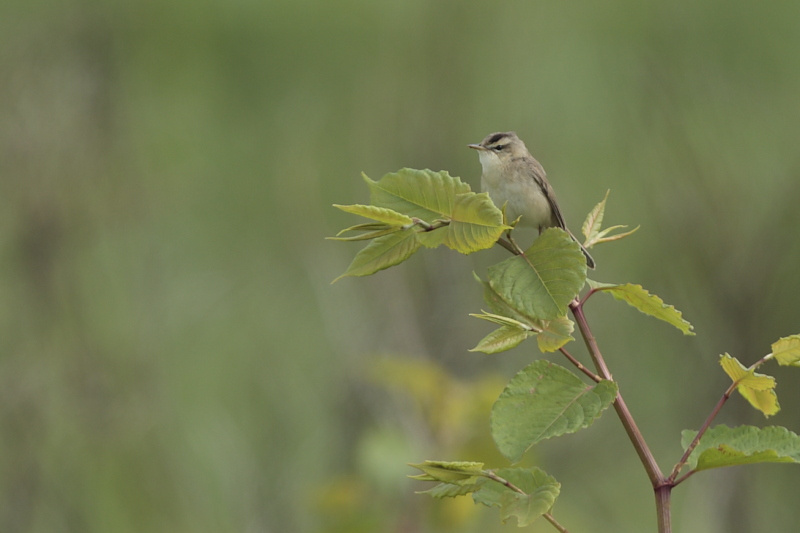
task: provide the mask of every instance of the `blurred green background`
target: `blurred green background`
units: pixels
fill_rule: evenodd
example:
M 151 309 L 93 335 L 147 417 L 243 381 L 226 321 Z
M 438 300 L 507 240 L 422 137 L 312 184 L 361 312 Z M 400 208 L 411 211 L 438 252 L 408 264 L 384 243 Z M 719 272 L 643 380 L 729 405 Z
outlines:
M 680 457 L 679 430 L 699 427 L 727 384 L 716 363 L 722 351 L 753 363 L 779 337 L 800 332 L 800 147 L 800 3 L 793 1 L 562 2 L 246 0 L 38 1 L 4 0 L 0 12 L 0 532 L 488 532 L 517 530 L 467 499 L 441 502 L 417 495 L 406 463 L 432 459 L 477 460 L 504 467 L 488 437 L 488 410 L 507 379 L 540 353 L 531 343 L 498 357 L 468 352 L 492 327 L 467 316 L 484 305 L 471 275 L 506 257 L 500 248 L 466 257 L 444 250 L 422 251 L 403 265 L 371 277 L 328 283 L 344 270 L 359 246 L 322 240 L 357 221 L 330 206 L 369 200 L 360 171 L 376 178 L 402 167 L 445 169 L 477 186 L 481 167 L 467 145 L 497 130 L 516 130 L 547 170 L 572 229 L 577 232 L 586 213 L 611 189 L 606 224 L 643 225 L 635 237 L 594 249 L 598 281 L 640 283 L 683 311 L 698 333 L 693 338 L 600 295 L 586 311 L 626 400 L 665 471 Z M 612 414 L 583 432 L 539 445 L 528 457 L 564 484 L 554 515 L 573 532 L 654 532 L 653 494 L 619 423 Z M 770 465 L 702 473 L 675 490 L 674 528 L 687 532 L 794 531 L 797 523 L 797 467 Z M 800 427 L 800 375 L 770 368 L 779 379 L 778 394 L 784 411 L 768 421 L 734 396 L 718 422 Z M 538 521 L 529 531 L 555 531 Z

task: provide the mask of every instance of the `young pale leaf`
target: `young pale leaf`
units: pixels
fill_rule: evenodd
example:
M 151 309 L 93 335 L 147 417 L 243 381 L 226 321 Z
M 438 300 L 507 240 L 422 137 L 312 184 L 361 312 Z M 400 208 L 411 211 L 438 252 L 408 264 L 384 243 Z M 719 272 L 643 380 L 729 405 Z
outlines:
M 780 365 L 787 366 L 800 366 L 800 335 L 793 335 L 780 339 L 772 345 L 772 352 L 774 357 Z
M 475 462 L 461 462 L 431 461 L 427 460 L 422 463 L 408 465 L 423 471 L 423 474 L 412 476 L 408 476 L 414 479 L 428 481 L 436 481 L 444 483 L 462 485 L 475 483 L 479 477 L 484 475 L 483 463 Z
M 594 207 L 588 215 L 582 226 L 582 232 L 586 239 L 586 245 L 594 239 L 600 231 L 602 224 L 606 202 L 610 193 L 608 189 L 603 200 Z
M 351 276 L 365 276 L 398 264 L 407 259 L 420 247 L 416 232 L 411 228 L 406 230 L 400 231 L 376 238 L 356 255 L 347 270 L 340 276 L 333 281 L 335 282 L 344 277 Z
M 703 436 L 689 458 L 688 464 L 692 470 L 698 471 L 721 467 L 769 462 L 774 463 L 800 463 L 800 436 L 782 427 L 774 427 L 759 428 L 751 426 L 741 426 L 733 428 L 723 425 L 709 429 Z M 682 445 L 685 450 L 697 435 L 697 431 L 685 430 L 682 433 Z
M 376 182 L 363 175 L 371 191 L 371 203 L 376 206 L 387 208 L 411 217 L 419 218 L 428 222 L 443 218 L 450 218 L 452 213 L 456 195 L 471 192 L 469 185 L 461 182 L 460 178 L 451 176 L 446 171 L 436 172 L 429 170 L 415 170 L 406 168 L 394 173 L 387 174 Z
M 727 374 L 737 386 L 743 386 L 754 390 L 761 391 L 771 390 L 775 388 L 776 384 L 774 377 L 757 373 L 753 370 L 746 367 L 737 359 L 726 353 L 720 356 L 720 365 Z
M 493 438 L 500 452 L 513 462 L 519 461 L 526 450 L 539 441 L 579 430 L 590 425 L 615 400 L 617 387 L 614 382 L 604 380 L 597 384 L 587 385 L 569 370 L 544 360 L 533 363 L 518 373 L 508 384 L 492 408 L 490 425 Z
M 385 229 L 390 226 L 386 225 L 388 224 L 373 222 L 375 223 L 369 223 L 361 224 L 349 227 L 339 231 L 335 237 L 338 237 L 345 233 L 352 231 L 376 231 Z
M 583 246 L 588 249 L 599 243 L 619 240 L 632 234 L 638 230 L 639 226 L 630 231 L 608 237 L 605 237 L 613 230 L 628 227 L 624 225 L 617 225 L 601 230 L 605 207 L 610 191 L 609 189 L 602 201 L 596 205 L 588 215 L 582 227 L 582 232 L 586 239 Z
M 479 351 L 488 354 L 500 353 L 515 347 L 531 335 L 535 335 L 535 333 L 526 329 L 523 329 L 512 326 L 502 326 L 489 334 L 480 341 L 477 346 L 469 351 Z M 471 315 L 479 317 L 481 315 Z
M 511 307 L 519 313 L 544 320 L 550 320 L 565 315 L 568 306 L 583 286 L 586 278 L 586 262 L 578 244 L 563 230 L 556 228 L 550 228 L 543 232 L 524 255 L 513 257 L 489 268 L 488 273 L 490 287 Z
M 554 478 L 538 468 L 506 468 L 495 471 L 495 475 L 522 490 L 524 494 L 514 491 L 502 483 L 487 481 L 481 484 L 480 489 L 473 493 L 474 502 L 489 506 L 499 507 L 502 521 L 506 522 L 511 516 L 516 517 L 519 527 L 527 526 L 540 516 L 550 511 L 560 493 L 560 484 Z
M 770 376 L 756 373 L 751 369 L 747 368 L 735 358 L 726 353 L 720 356 L 720 364 L 727 375 L 731 378 L 740 394 L 754 407 L 768 417 L 777 413 L 780 409 L 774 389 L 776 385 L 775 378 Z
M 521 330 L 530 331 L 532 328 L 525 323 L 514 319 L 499 315 L 484 312 L 480 314 L 471 314 L 469 315 L 478 318 L 503 326 L 507 326 Z
M 682 313 L 670 305 L 665 304 L 658 296 L 652 295 L 639 285 L 631 284 L 617 285 L 601 283 L 590 281 L 589 285 L 595 290 L 609 292 L 615 299 L 623 301 L 634 307 L 643 313 L 654 317 L 670 324 L 682 331 L 686 335 L 695 335 L 692 324 L 682 318 Z
M 413 221 L 410 217 L 387 208 L 379 207 L 372 205 L 362 205 L 358 204 L 350 205 L 344 205 L 332 204 L 337 208 L 343 211 L 365 217 L 387 224 L 397 226 L 411 225 Z
M 605 236 L 615 229 L 626 228 L 628 225 L 616 225 L 605 229 L 596 234 L 593 240 L 589 241 L 585 245 L 586 248 L 590 248 L 597 244 L 605 242 L 610 242 L 623 239 L 624 238 L 631 235 L 640 229 L 640 225 L 632 230 L 607 237 Z
M 400 226 L 387 226 L 382 223 L 382 228 L 371 232 L 349 237 L 327 237 L 328 240 L 343 241 L 349 242 L 353 241 L 370 240 L 402 230 Z M 344 230 L 338 234 L 340 234 L 349 230 Z

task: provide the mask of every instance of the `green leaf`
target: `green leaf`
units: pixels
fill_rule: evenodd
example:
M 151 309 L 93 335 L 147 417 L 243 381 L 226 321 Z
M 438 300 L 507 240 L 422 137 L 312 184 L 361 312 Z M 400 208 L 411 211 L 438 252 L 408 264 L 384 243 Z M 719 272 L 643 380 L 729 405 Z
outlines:
M 478 275 L 473 273 L 474 279 L 483 286 L 484 290 L 483 295 L 485 301 L 493 312 L 495 314 L 511 318 L 519 322 L 531 325 L 531 320 L 538 320 L 532 318 L 517 310 L 506 302 L 491 286 L 488 282 L 483 281 Z
M 443 244 L 447 237 L 447 232 L 443 227 L 437 230 L 425 232 L 419 232 L 418 235 L 419 240 L 422 245 L 428 248 L 435 248 Z
M 560 317 L 551 321 L 536 320 L 545 328 L 540 331 L 532 331 L 528 326 L 522 327 L 514 325 L 505 325 L 492 332 L 482 339 L 475 348 L 469 351 L 478 351 L 489 354 L 499 353 L 515 347 L 530 336 L 536 336 L 539 349 L 543 352 L 554 352 L 570 341 L 575 339 L 570 335 L 575 325 L 566 317 Z M 487 319 L 487 315 L 471 314 L 475 317 Z
M 692 470 L 698 471 L 721 467 L 760 463 L 800 463 L 800 436 L 782 427 L 774 427 L 759 428 L 751 426 L 741 426 L 733 428 L 723 425 L 707 430 L 690 456 L 688 463 Z M 685 430 L 682 433 L 682 444 L 684 451 L 697 435 L 697 431 Z
M 491 430 L 493 438 L 500 452 L 513 462 L 519 461 L 526 450 L 541 440 L 573 432 L 590 425 L 615 399 L 618 386 L 613 382 L 604 380 L 597 384 L 588 385 L 568 370 L 542 359 L 533 363 L 518 373 L 508 384 L 492 408 L 491 417 Z
M 343 274 L 334 280 L 334 283 L 345 276 L 365 276 L 398 264 L 407 259 L 419 248 L 419 242 L 416 233 L 412 227 L 408 229 L 389 234 L 375 239 L 357 254 L 348 268 Z
M 447 229 L 447 236 L 443 244 L 454 250 L 466 254 L 492 247 L 504 231 L 511 228 L 504 225 L 502 214 L 493 204 L 487 193 L 471 193 L 456 195 L 452 213 L 450 216 L 451 222 Z
M 608 292 L 616 299 L 623 301 L 634 307 L 643 313 L 654 317 L 670 324 L 682 331 L 686 335 L 695 335 L 692 324 L 682 318 L 682 313 L 670 305 L 665 304 L 658 296 L 652 295 L 639 285 L 631 284 L 617 285 L 594 282 L 590 280 L 589 284 L 592 289 Z
M 387 208 L 379 207 L 372 205 L 362 205 L 358 204 L 352 205 L 344 205 L 332 204 L 337 208 L 343 211 L 375 220 L 386 224 L 398 226 L 410 225 L 414 222 L 410 217 Z
M 500 353 L 515 347 L 527 338 L 535 333 L 525 329 L 521 329 L 513 326 L 502 326 L 489 334 L 480 341 L 477 346 L 469 351 L 479 351 L 488 354 Z M 471 315 L 473 316 L 480 317 L 480 315 Z
M 428 481 L 437 481 L 450 484 L 456 484 L 461 485 L 475 483 L 479 476 L 484 476 L 483 463 L 475 462 L 463 462 L 431 461 L 427 460 L 422 463 L 408 465 L 423 471 L 423 474 L 412 476 L 408 476 L 414 479 Z
M 772 345 L 772 352 L 774 357 L 780 365 L 787 366 L 800 366 L 800 335 L 793 335 L 780 339 Z
M 778 413 L 780 408 L 775 390 L 776 383 L 775 378 L 767 375 L 755 373 L 754 369 L 749 369 L 735 358 L 726 353 L 720 356 L 720 364 L 727 375 L 731 378 L 740 394 L 754 407 L 768 417 Z
M 435 498 L 455 497 L 465 495 L 476 491 L 480 488 L 482 484 L 486 482 L 488 478 L 478 478 L 475 483 L 459 485 L 460 484 L 441 483 L 430 489 L 425 491 L 417 491 L 416 494 L 427 494 Z
M 545 321 L 539 321 L 542 329 L 537 336 L 537 341 L 539 349 L 543 352 L 552 352 L 556 351 L 574 339 L 571 335 L 574 329 L 574 323 L 564 315 L 553 320 Z
M 524 495 L 513 490 L 501 483 L 489 481 L 481 484 L 479 490 L 473 493 L 474 502 L 490 506 L 499 507 L 502 521 L 506 522 L 512 516 L 517 518 L 518 527 L 527 526 L 540 516 L 550 511 L 560 493 L 560 485 L 554 478 L 538 468 L 504 468 L 493 473 L 498 477 L 507 481 L 523 491 Z
M 489 283 L 482 281 L 476 274 L 475 278 L 484 288 L 484 299 L 495 314 L 471 315 L 480 318 L 496 322 L 496 323 L 527 331 L 524 335 L 517 338 L 509 331 L 503 331 L 499 329 L 483 339 L 473 351 L 482 351 L 486 353 L 497 353 L 514 347 L 526 338 L 533 335 L 531 331 L 535 332 L 539 349 L 543 352 L 551 352 L 556 351 L 574 339 L 571 335 L 574 329 L 574 323 L 564 315 L 553 320 L 543 320 L 525 315 L 517 311 L 503 300 L 492 288 Z M 490 343 L 495 348 L 488 352 L 481 348 L 481 343 Z M 489 316 L 499 316 L 506 319 L 506 322 L 490 319 Z M 494 343 L 506 339 L 506 342 Z
M 440 221 L 447 222 L 444 227 L 420 234 L 420 241 L 424 246 L 432 248 L 442 244 L 461 253 L 467 254 L 493 246 L 502 233 L 510 227 L 503 225 L 502 212 L 495 207 L 486 193 L 477 194 L 471 191 L 469 185 L 461 182 L 460 178 L 450 176 L 446 171 L 436 172 L 425 170 L 402 169 L 396 173 L 387 174 L 377 182 L 363 176 L 371 190 L 371 201 L 375 205 L 406 216 L 421 219 L 430 224 Z
M 565 315 L 568 306 L 583 286 L 586 278 L 586 266 L 585 259 L 579 245 L 563 230 L 556 228 L 551 228 L 544 231 L 523 256 L 515 256 L 489 268 L 488 274 L 490 286 L 506 304 L 519 313 L 540 319 L 549 320 Z
M 453 211 L 453 206 L 456 195 L 471 192 L 469 185 L 461 182 L 460 178 L 450 176 L 447 171 L 435 172 L 428 170 L 417 170 L 405 168 L 395 173 L 387 174 L 377 182 L 363 175 L 371 191 L 371 203 L 376 206 L 388 208 L 411 217 L 419 218 L 428 222 L 441 218 L 448 218 Z
M 408 477 L 425 481 L 440 481 L 433 489 L 417 492 L 437 498 L 455 497 L 473 493 L 474 502 L 499 507 L 503 523 L 512 516 L 516 517 L 519 526 L 526 526 L 537 518 L 551 509 L 560 492 L 560 485 L 554 478 L 537 468 L 507 468 L 496 471 L 483 470 L 483 463 L 463 462 L 426 461 L 423 463 L 410 465 L 423 471 L 423 474 Z

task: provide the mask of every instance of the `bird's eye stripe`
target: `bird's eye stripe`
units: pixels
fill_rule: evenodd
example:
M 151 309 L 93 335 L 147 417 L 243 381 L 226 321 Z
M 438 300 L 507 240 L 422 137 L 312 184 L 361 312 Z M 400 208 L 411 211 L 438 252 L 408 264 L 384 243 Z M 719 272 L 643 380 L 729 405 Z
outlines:
M 508 135 L 505 133 L 495 133 L 489 140 L 489 144 L 496 143 L 502 139 L 506 138 Z

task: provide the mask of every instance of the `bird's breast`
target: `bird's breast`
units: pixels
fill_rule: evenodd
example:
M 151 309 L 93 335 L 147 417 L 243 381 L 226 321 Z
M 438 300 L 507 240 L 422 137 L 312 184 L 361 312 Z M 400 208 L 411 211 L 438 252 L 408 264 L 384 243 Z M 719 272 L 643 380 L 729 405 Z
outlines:
M 508 220 L 512 221 L 521 216 L 520 226 L 540 228 L 550 227 L 552 223 L 552 209 L 549 202 L 541 188 L 533 177 L 520 172 L 504 172 L 502 168 L 491 169 L 488 173 L 485 167 L 481 182 L 483 191 L 488 193 L 497 207 L 502 209 L 503 205 L 506 204 L 506 213 Z

